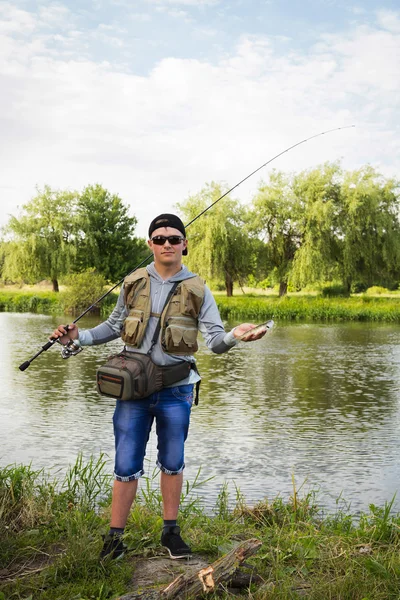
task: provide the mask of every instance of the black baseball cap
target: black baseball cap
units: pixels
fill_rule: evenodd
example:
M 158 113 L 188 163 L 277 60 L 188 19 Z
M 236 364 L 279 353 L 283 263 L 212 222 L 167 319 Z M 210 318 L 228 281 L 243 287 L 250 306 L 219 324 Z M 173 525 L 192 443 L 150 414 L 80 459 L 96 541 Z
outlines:
M 169 227 L 174 228 L 181 232 L 184 238 L 186 239 L 185 227 L 183 223 L 179 217 L 173 214 L 165 213 L 156 217 L 150 224 L 148 234 L 150 240 L 151 236 L 154 230 L 164 227 Z M 182 253 L 184 255 L 188 255 L 187 249 L 184 249 Z

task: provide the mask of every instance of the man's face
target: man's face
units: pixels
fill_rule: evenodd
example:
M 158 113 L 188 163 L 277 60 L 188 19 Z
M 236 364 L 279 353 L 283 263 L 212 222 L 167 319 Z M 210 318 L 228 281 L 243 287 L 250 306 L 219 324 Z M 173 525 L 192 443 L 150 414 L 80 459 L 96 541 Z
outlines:
M 178 245 L 172 244 L 167 240 L 166 240 L 163 245 L 158 245 L 149 239 L 148 244 L 154 255 L 154 261 L 165 266 L 180 265 L 182 260 L 182 252 L 187 246 L 187 240 L 182 240 Z M 177 229 L 169 227 L 162 227 L 152 231 L 151 238 L 158 236 L 162 236 L 166 237 L 173 236 L 183 238 L 183 234 Z

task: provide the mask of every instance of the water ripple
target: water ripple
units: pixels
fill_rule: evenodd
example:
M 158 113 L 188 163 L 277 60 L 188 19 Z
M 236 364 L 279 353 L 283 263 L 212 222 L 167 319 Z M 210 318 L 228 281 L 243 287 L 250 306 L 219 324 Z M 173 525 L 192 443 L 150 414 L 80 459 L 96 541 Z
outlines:
M 212 355 L 201 342 L 198 358 L 199 369 L 203 377 L 200 405 L 192 410 L 192 421 L 186 449 L 187 477 L 192 480 L 201 468 L 201 478 L 213 478 L 198 489 L 206 507 L 212 507 L 224 482 L 228 482 L 233 499 L 238 486 L 249 503 L 281 494 L 286 497 L 293 493 L 292 474 L 301 490 L 317 489 L 321 503 L 327 509 L 336 509 L 336 498 L 343 497 L 354 511 L 366 509 L 370 503 L 383 504 L 397 492 L 400 473 L 398 458 L 400 447 L 400 349 L 397 344 L 399 331 L 398 325 L 341 324 L 337 325 L 302 325 L 281 325 L 259 342 L 241 345 L 225 355 Z M 0 352 L 0 372 L 2 391 L 0 402 L 0 459 L 2 466 L 15 462 L 64 471 L 81 450 L 85 456 L 103 451 L 108 454 L 112 471 L 113 445 L 112 422 L 113 402 L 97 395 L 94 386 L 96 367 L 105 362 L 108 355 L 121 347 L 118 342 L 86 350 L 77 357 L 63 362 L 55 348 L 43 354 L 22 374 L 17 366 L 38 350 L 60 319 L 35 315 L 0 313 L 3 342 Z M 152 431 L 146 459 L 147 472 L 153 471 L 157 454 L 156 437 Z M 92 326 L 94 321 L 88 318 L 83 326 Z M 394 508 L 400 510 L 400 496 Z

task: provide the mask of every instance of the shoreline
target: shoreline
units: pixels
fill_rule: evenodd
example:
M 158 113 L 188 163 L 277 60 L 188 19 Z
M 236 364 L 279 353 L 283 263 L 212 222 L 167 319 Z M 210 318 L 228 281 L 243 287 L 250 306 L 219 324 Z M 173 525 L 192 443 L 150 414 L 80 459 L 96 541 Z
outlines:
M 259 322 L 271 319 L 286 321 L 321 322 L 343 322 L 348 321 L 400 323 L 400 295 L 387 296 L 355 295 L 348 298 L 338 297 L 327 298 L 313 294 L 293 294 L 280 298 L 276 295 L 253 294 L 228 297 L 215 293 L 214 296 L 222 318 L 227 320 L 248 319 Z M 62 292 L 58 293 L 40 290 L 12 290 L 0 289 L 0 312 L 27 312 L 41 314 L 64 314 L 64 309 Z M 114 306 L 118 297 L 117 293 L 112 293 L 100 306 L 97 312 L 103 319 L 107 318 Z

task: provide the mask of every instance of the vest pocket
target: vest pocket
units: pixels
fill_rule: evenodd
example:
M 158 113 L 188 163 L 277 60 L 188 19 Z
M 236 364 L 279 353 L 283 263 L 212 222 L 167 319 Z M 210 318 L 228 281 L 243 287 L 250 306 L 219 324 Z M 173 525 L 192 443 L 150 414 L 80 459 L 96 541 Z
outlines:
M 170 317 L 167 323 L 167 327 L 165 331 L 164 345 L 165 349 L 168 353 L 181 355 L 191 354 L 197 351 L 198 347 L 197 342 L 197 326 L 191 318 L 185 317 Z
M 138 339 L 141 330 L 143 326 L 144 315 L 144 311 L 132 309 L 129 314 L 124 323 L 122 337 L 125 342 L 130 345 L 135 345 Z
M 181 288 L 181 313 L 192 317 L 197 319 L 203 302 L 204 296 L 200 290 L 193 289 L 182 285 Z

